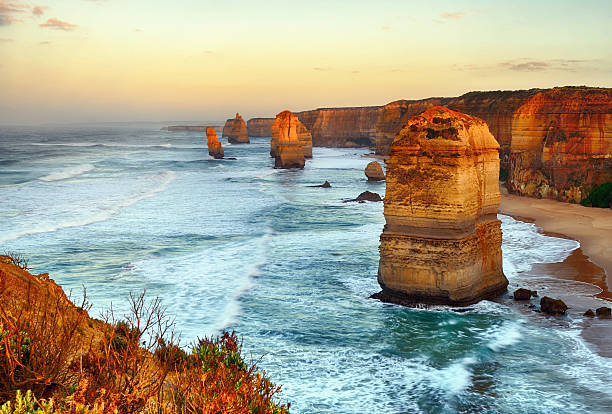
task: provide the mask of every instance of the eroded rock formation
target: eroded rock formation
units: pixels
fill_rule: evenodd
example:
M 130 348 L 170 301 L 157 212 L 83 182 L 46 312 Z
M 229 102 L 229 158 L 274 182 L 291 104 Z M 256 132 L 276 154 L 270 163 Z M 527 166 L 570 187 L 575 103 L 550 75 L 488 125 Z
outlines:
M 228 119 L 225 124 L 223 129 L 222 136 L 227 137 L 229 143 L 235 144 L 250 143 L 246 125 L 242 117 L 239 113 L 236 113 L 236 117 L 232 119 Z
M 222 159 L 224 156 L 224 151 L 222 145 L 220 141 L 218 141 L 216 132 L 212 127 L 207 127 L 206 129 L 207 143 L 209 154 L 216 159 Z
M 273 137 L 271 144 L 271 154 L 274 153 L 275 163 L 275 168 L 281 168 L 285 169 L 294 168 L 298 168 L 303 169 L 305 164 L 304 152 L 298 136 L 298 124 L 300 124 L 298 117 L 289 111 L 283 111 L 277 115 L 274 123 L 272 127 Z
M 505 292 L 508 283 L 502 271 L 501 229 L 497 214 L 500 198 L 498 181 L 499 167 L 499 145 L 483 120 L 441 107 L 432 107 L 423 113 L 410 119 L 392 143 L 390 157 L 387 162 L 386 193 L 384 201 L 385 226 L 381 238 L 379 273 L 378 279 L 383 291 L 376 297 L 398 303 L 438 303 L 465 305 Z
M 272 138 L 270 142 L 271 147 L 270 152 L 271 157 L 277 157 L 279 134 L 279 129 L 280 121 L 278 117 L 285 112 L 291 113 L 295 118 L 296 133 L 301 146 L 305 158 L 312 158 L 312 150 L 313 144 L 311 135 L 307 128 L 302 124 L 295 114 L 293 114 L 289 111 L 285 111 L 278 114 L 270 129 Z
M 275 118 L 252 118 L 247 121 L 247 131 L 249 137 L 272 137 L 271 128 L 274 122 Z
M 376 161 L 371 161 L 366 167 L 364 172 L 368 179 L 368 181 L 381 181 L 385 180 L 385 175 L 381 165 Z

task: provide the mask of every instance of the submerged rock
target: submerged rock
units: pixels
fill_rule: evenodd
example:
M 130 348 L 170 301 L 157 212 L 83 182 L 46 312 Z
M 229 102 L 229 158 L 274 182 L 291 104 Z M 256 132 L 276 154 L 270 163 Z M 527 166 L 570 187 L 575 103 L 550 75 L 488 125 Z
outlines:
M 386 189 L 384 212 L 386 223 L 381 238 L 378 282 L 387 295 L 402 296 L 417 302 L 440 303 L 463 306 L 496 296 L 506 291 L 508 282 L 502 271 L 501 236 L 501 222 L 496 218 L 500 197 L 498 180 L 499 172 L 499 145 L 483 120 L 441 107 L 433 107 L 408 121 L 392 143 L 390 157 L 387 163 Z
M 289 111 L 284 111 L 278 114 L 272 128 L 273 138 L 271 142 L 271 154 L 274 153 L 275 161 L 275 168 L 287 169 L 294 168 L 304 169 L 305 159 L 303 150 L 297 133 L 299 120 L 294 114 Z
M 547 314 L 554 315 L 564 315 L 568 308 L 566 304 L 560 299 L 554 299 L 546 296 L 541 299 L 540 303 L 541 311 Z
M 380 164 L 376 161 L 372 161 L 366 166 L 365 170 L 365 174 L 369 181 L 385 181 L 385 176 L 383 170 Z
M 330 188 L 332 187 L 330 183 L 327 181 L 324 182 L 324 183 L 320 185 L 316 185 L 310 186 L 308 187 L 319 188 Z
M 373 202 L 378 202 L 383 201 L 379 194 L 373 192 L 367 191 L 361 193 L 358 197 L 354 199 L 346 200 L 343 202 L 364 202 L 368 201 Z
M 584 314 L 584 316 L 589 317 L 595 317 L 595 314 L 592 309 L 588 309 Z
M 209 154 L 216 159 L 222 159 L 224 156 L 224 151 L 222 145 L 220 141 L 218 141 L 216 132 L 212 127 L 207 127 L 206 129 L 207 143 Z
M 608 318 L 612 317 L 612 309 L 608 307 L 599 307 L 601 308 L 597 308 L 595 312 L 598 318 Z

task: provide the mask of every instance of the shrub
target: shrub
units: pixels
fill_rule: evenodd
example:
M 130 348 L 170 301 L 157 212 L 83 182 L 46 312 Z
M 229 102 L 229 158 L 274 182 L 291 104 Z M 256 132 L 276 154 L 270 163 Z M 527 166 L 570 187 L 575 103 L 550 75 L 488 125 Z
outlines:
M 588 196 L 580 202 L 584 206 L 593 207 L 606 208 L 610 207 L 612 202 L 612 182 L 607 182 L 593 188 Z
M 54 410 L 54 401 L 37 400 L 29 389 L 24 396 L 19 389 L 17 390 L 14 402 L 9 400 L 0 407 L 0 414 L 58 414 L 61 412 Z
M 507 181 L 509 173 L 508 174 L 508 170 L 502 167 L 500 167 L 499 174 L 499 180 L 503 182 Z

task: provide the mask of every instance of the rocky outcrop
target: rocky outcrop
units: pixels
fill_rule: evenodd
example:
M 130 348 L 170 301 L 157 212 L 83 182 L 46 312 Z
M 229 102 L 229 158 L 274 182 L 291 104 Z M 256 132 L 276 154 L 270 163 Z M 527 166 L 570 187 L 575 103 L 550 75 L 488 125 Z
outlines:
M 564 315 L 568 308 L 566 304 L 560 299 L 554 299 L 546 296 L 541 299 L 540 303 L 541 311 L 544 313 L 552 315 Z
M 371 192 L 369 191 L 365 191 L 360 194 L 354 199 L 345 200 L 344 202 L 346 203 L 351 202 L 357 202 L 361 203 L 370 202 L 377 202 L 384 201 L 378 193 Z
M 578 202 L 587 197 L 592 188 L 607 181 L 612 181 L 612 89 L 586 88 L 555 88 L 539 92 L 528 98 L 515 112 L 512 121 L 512 138 L 510 148 L 510 162 L 507 186 L 510 191 L 522 195 L 557 199 L 563 201 Z
M 229 143 L 235 144 L 250 143 L 246 125 L 242 117 L 236 112 L 236 117 L 232 119 L 228 119 L 225 124 L 223 130 L 222 137 L 227 137 Z
M 376 138 L 376 121 L 381 107 L 354 107 L 350 108 L 322 108 L 310 111 L 298 112 L 296 114 L 300 120 L 312 134 L 312 141 L 314 146 L 321 147 L 374 147 Z
M 252 118 L 247 121 L 247 131 L 249 137 L 272 137 L 271 128 L 274 122 L 275 118 Z
M 378 297 L 384 300 L 400 303 L 437 303 L 465 305 L 498 295 L 505 291 L 508 283 L 502 271 L 501 229 L 497 214 L 500 198 L 498 181 L 499 167 L 499 145 L 483 120 L 441 107 L 432 107 L 420 115 L 411 118 L 393 141 L 387 167 L 384 213 L 386 222 L 381 238 L 378 282 L 383 290 Z
M 513 296 L 514 300 L 530 300 L 532 296 L 533 297 L 538 297 L 537 291 L 533 291 L 523 288 L 519 288 L 514 292 Z
M 298 168 L 303 169 L 305 164 L 304 152 L 297 133 L 299 120 L 298 117 L 289 111 L 283 111 L 277 115 L 272 127 L 273 137 L 271 141 L 271 155 L 274 151 L 275 164 L 275 168 L 281 168 L 285 169 L 294 168 Z
M 222 159 L 224 156 L 224 151 L 221 142 L 218 141 L 216 132 L 212 127 L 207 127 L 206 129 L 207 143 L 209 154 L 216 159 Z
M 295 123 L 297 136 L 305 158 L 312 158 L 312 137 L 310 133 L 307 128 L 303 125 L 296 116 Z M 271 127 L 271 134 L 272 138 L 270 142 L 271 147 L 270 152 L 270 157 L 276 157 L 278 149 L 279 127 L 279 122 L 275 122 L 282 113 L 277 116 Z M 289 111 L 283 111 L 286 112 L 291 112 Z M 294 114 L 291 115 L 295 116 Z
M 364 172 L 369 181 L 381 181 L 385 180 L 385 176 L 382 168 L 380 164 L 376 161 L 371 161 L 366 167 Z

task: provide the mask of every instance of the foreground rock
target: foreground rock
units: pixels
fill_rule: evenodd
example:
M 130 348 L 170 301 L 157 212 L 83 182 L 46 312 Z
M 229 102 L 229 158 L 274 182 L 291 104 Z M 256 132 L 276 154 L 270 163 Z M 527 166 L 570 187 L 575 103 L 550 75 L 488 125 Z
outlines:
M 367 175 L 368 181 L 381 181 L 385 180 L 385 176 L 383 170 L 381 166 L 378 162 L 374 161 L 372 161 L 366 166 L 365 171 L 365 173 L 366 177 Z
M 379 194 L 373 192 L 367 191 L 361 193 L 358 197 L 354 199 L 346 200 L 343 202 L 360 202 L 362 203 L 367 201 L 372 202 L 378 202 L 383 201 Z
M 237 144 L 250 143 L 246 125 L 243 119 L 238 112 L 235 118 L 227 120 L 224 126 L 222 136 L 228 138 L 228 142 L 233 144 Z
M 317 188 L 330 188 L 332 187 L 330 183 L 326 180 L 323 184 L 319 185 L 310 186 L 310 187 Z
M 220 141 L 218 141 L 216 132 L 212 127 L 207 127 L 206 129 L 207 143 L 209 154 L 216 159 L 222 159 L 224 156 L 224 151 L 222 145 Z
M 272 137 L 271 128 L 273 123 L 276 118 L 252 118 L 247 121 L 247 131 L 249 137 Z
M 608 318 L 612 317 L 612 309 L 608 307 L 599 307 L 601 308 L 597 308 L 595 312 L 597 316 L 597 317 L 604 318 Z
M 463 306 L 504 293 L 508 283 L 502 271 L 501 229 L 497 214 L 500 197 L 498 181 L 499 167 L 498 144 L 483 120 L 441 107 L 432 107 L 419 116 L 411 118 L 392 143 L 390 158 L 387 162 L 386 193 L 384 203 L 385 225 L 381 238 L 378 281 L 383 290 L 381 297 L 385 300 L 420 303 L 439 303 Z
M 513 296 L 514 300 L 530 300 L 532 296 L 533 297 L 537 297 L 538 296 L 536 291 L 532 291 L 524 288 L 519 288 L 514 292 Z
M 271 143 L 271 154 L 274 154 L 275 162 L 275 168 L 280 168 L 285 169 L 296 168 L 303 169 L 305 164 L 305 159 L 303 150 L 297 133 L 299 120 L 294 114 L 289 111 L 283 111 L 277 115 L 272 128 L 273 136 Z
M 540 300 L 541 312 L 552 315 L 564 315 L 568 309 L 566 304 L 562 300 L 550 298 L 545 296 Z
M 312 136 L 308 130 L 299 120 L 296 116 L 295 123 L 296 133 L 305 158 L 312 158 Z M 284 111 L 278 115 L 271 127 L 272 138 L 270 142 L 270 156 L 274 158 L 277 156 L 278 152 L 279 128 L 279 122 L 277 122 L 278 117 L 280 115 L 285 112 L 291 113 L 294 116 L 290 111 Z

